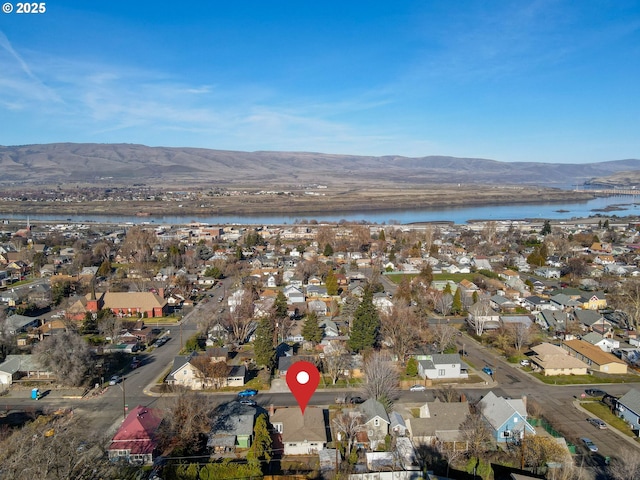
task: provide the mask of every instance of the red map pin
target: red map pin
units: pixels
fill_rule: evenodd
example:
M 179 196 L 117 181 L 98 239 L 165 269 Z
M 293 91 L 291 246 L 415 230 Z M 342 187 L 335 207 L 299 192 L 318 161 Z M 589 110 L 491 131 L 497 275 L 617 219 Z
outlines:
M 316 366 L 309 362 L 303 361 L 299 361 L 292 364 L 287 371 L 286 378 L 287 385 L 299 404 L 302 414 L 304 414 L 305 409 L 310 399 L 314 393 L 320 381 L 320 374 Z

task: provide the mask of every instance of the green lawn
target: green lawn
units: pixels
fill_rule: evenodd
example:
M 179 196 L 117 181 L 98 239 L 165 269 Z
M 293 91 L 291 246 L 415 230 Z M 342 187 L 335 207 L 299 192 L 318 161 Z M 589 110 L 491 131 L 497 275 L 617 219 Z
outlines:
M 595 373 L 591 375 L 568 375 L 546 376 L 539 373 L 531 373 L 537 378 L 546 384 L 567 385 L 576 385 L 583 384 L 587 385 L 607 383 L 630 383 L 638 381 L 638 376 L 629 374 L 625 375 L 608 375 Z
M 638 439 L 624 420 L 614 415 L 610 410 L 608 406 L 596 401 L 590 401 L 588 402 L 581 402 L 580 405 L 594 415 L 604 421 L 610 426 L 635 439 Z

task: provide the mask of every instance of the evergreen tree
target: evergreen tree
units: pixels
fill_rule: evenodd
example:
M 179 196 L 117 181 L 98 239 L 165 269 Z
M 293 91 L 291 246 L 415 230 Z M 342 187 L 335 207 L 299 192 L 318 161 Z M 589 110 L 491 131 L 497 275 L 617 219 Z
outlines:
M 319 324 L 319 320 L 317 315 L 314 311 L 307 314 L 301 333 L 305 340 L 312 342 L 315 344 L 320 342 L 322 340 L 323 332 Z
M 333 269 L 329 269 L 325 281 L 325 285 L 327 290 L 327 294 L 332 296 L 338 294 L 338 282 L 336 277 L 333 271 Z
M 281 290 L 278 292 L 273 305 L 274 309 L 274 314 L 276 318 L 284 318 L 288 316 L 288 311 L 287 298 Z
M 104 260 L 97 271 L 97 276 L 104 277 L 106 277 L 110 275 L 112 269 L 111 262 L 108 260 Z
M 417 360 L 413 357 L 410 357 L 407 363 L 405 372 L 407 376 L 415 377 L 418 373 L 418 364 Z
M 249 463 L 256 462 L 264 462 L 268 463 L 271 459 L 272 441 L 269 431 L 267 417 L 265 413 L 260 414 L 256 420 L 254 428 L 254 436 L 253 441 L 247 456 Z
M 256 338 L 254 344 L 255 359 L 257 364 L 266 366 L 269 370 L 274 369 L 276 357 L 276 351 L 273 344 L 274 334 L 275 336 L 273 321 L 268 317 L 264 317 L 260 321 L 256 330 Z
M 543 235 L 547 235 L 551 233 L 551 225 L 549 220 L 545 220 L 542 228 L 540 233 Z
M 373 297 L 371 289 L 367 287 L 362 300 L 355 311 L 348 343 L 349 348 L 354 352 L 358 352 L 373 347 L 376 343 L 380 326 L 380 322 L 379 315 L 372 301 Z
M 455 293 L 453 297 L 452 303 L 451 312 L 455 314 L 460 314 L 462 311 L 461 290 L 462 289 L 458 288 Z
M 384 229 L 381 229 L 378 237 L 379 241 L 386 241 L 386 238 Z
M 452 288 L 451 289 L 451 285 L 448 281 L 446 285 L 444 288 L 442 294 L 443 292 L 443 295 L 449 294 L 447 295 L 453 295 Z
M 324 248 L 323 253 L 323 255 L 328 257 L 333 255 L 334 253 L 333 246 L 332 248 L 331 244 L 327 243 Z
M 472 300 L 474 304 L 478 302 L 479 300 L 479 295 L 477 291 L 474 291 L 472 295 Z

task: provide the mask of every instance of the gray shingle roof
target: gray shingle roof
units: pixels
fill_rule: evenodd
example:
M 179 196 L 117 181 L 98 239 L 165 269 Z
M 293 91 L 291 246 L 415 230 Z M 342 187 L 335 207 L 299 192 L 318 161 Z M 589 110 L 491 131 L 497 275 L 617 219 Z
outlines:
M 491 391 L 480 401 L 481 412 L 485 418 L 496 431 L 509 420 L 508 419 L 516 413 L 526 420 L 527 417 L 526 408 L 522 399 L 507 399 L 497 396 Z
M 377 416 L 384 420 L 385 422 L 390 423 L 388 415 L 384 407 L 381 403 L 374 399 L 368 399 L 363 403 L 359 406 L 359 410 L 362 412 L 365 417 L 365 423 Z
M 635 414 L 640 416 L 640 391 L 633 389 L 623 395 L 618 401 L 618 403 L 623 405 L 628 409 L 634 412 Z

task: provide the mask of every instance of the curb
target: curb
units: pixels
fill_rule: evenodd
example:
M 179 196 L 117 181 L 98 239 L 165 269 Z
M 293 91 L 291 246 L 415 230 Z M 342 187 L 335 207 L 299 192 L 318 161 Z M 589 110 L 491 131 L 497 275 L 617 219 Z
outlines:
M 634 440 L 630 437 L 621 432 L 617 429 L 608 425 L 608 429 L 635 447 L 640 449 L 640 444 Z M 575 408 L 585 414 L 589 416 L 598 418 L 592 413 L 587 410 L 581 406 L 579 400 L 576 399 L 572 402 Z

